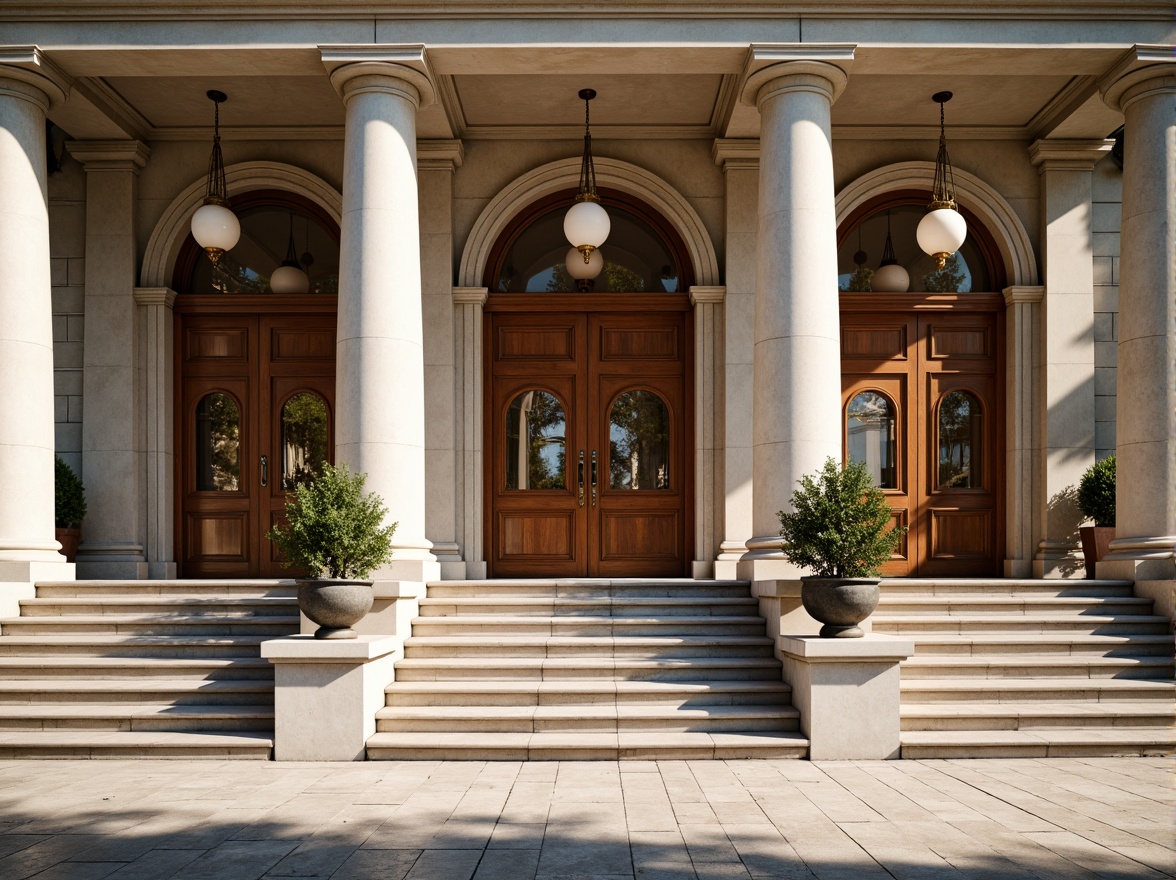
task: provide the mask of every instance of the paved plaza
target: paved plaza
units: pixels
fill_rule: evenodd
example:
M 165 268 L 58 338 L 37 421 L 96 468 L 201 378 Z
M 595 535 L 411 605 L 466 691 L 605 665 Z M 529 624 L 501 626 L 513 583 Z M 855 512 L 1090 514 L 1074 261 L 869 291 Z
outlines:
M 163 878 L 293 878 L 445 880 L 757 878 L 859 880 L 890 878 L 973 878 L 977 880 L 1127 880 L 1174 877 L 1172 760 L 1090 758 L 812 763 L 806 761 L 516 762 L 381 762 L 342 764 L 188 761 L 12 761 L 0 763 L 0 878 L 159 880 Z

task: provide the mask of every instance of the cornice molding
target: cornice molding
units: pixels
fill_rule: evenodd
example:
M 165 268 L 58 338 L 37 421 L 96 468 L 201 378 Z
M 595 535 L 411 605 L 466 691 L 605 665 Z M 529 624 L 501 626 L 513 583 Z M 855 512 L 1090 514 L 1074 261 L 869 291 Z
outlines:
M 443 170 L 452 172 L 463 164 L 464 158 L 464 146 L 462 141 L 454 139 L 445 139 L 441 140 L 417 140 L 417 160 L 418 170 Z
M 1091 172 L 1096 163 L 1111 151 L 1114 144 L 1114 139 L 1083 140 L 1079 139 L 1042 139 L 1034 142 L 1029 149 L 1030 158 L 1033 165 L 1038 166 L 1039 172 L 1062 170 Z
M 136 304 L 146 306 L 161 305 L 170 310 L 174 308 L 177 295 L 175 291 L 167 287 L 135 287 L 133 291 L 133 297 Z
M 748 138 L 719 138 L 714 141 L 712 147 L 712 155 L 714 162 L 725 170 L 735 168 L 758 169 L 760 157 L 760 143 L 758 139 Z
M 73 157 L 83 164 L 87 173 L 98 171 L 129 171 L 137 174 L 139 169 L 145 166 L 151 153 L 151 149 L 138 140 L 74 140 L 65 142 L 66 148 Z

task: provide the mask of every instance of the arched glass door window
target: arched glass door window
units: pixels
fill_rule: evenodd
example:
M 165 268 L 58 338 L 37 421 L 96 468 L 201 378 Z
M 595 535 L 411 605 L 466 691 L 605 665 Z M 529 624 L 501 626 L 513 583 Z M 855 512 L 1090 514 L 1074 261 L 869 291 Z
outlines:
M 614 403 L 610 413 L 609 488 L 616 490 L 662 490 L 670 488 L 670 458 L 669 411 L 661 397 L 651 391 L 635 390 L 621 394 Z
M 329 416 L 326 402 L 319 395 L 308 392 L 301 392 L 292 396 L 282 407 L 281 419 L 282 489 L 290 490 L 308 481 L 321 471 L 323 463 L 329 460 Z
M 240 443 L 240 409 L 237 403 L 230 395 L 220 392 L 214 392 L 203 396 L 197 405 L 195 423 L 195 457 L 196 479 L 196 491 L 231 492 L 238 491 L 240 479 L 239 447 Z
M 976 396 L 966 391 L 953 391 L 944 395 L 939 402 L 937 424 L 938 474 L 937 489 L 974 489 L 983 488 L 981 467 L 982 463 L 982 409 Z
M 528 390 L 515 397 L 508 408 L 506 422 L 506 488 L 522 490 L 561 490 L 566 488 L 566 420 L 563 406 L 555 396 L 542 390 Z
M 860 462 L 865 464 L 878 488 L 887 489 L 897 488 L 896 473 L 896 426 L 895 407 L 888 397 L 876 391 L 862 391 L 851 400 L 846 410 L 846 432 L 848 457 L 850 462 Z

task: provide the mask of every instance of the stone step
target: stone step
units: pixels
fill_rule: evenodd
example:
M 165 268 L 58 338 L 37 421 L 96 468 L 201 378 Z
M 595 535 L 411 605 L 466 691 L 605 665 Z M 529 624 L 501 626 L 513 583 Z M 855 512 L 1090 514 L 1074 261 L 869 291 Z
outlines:
M 873 617 L 873 631 L 880 633 L 899 633 L 905 635 L 920 633 L 957 633 L 962 634 L 1004 632 L 1070 632 L 1106 635 L 1113 634 L 1166 634 L 1170 626 L 1168 618 L 1156 615 L 1121 615 L 1036 614 L 1032 616 L 980 614 L 926 614 L 891 614 Z
M 946 597 L 958 595 L 978 595 L 983 596 L 1010 595 L 1021 596 L 1035 594 L 1070 596 L 1133 596 L 1133 584 L 1130 580 L 1089 579 L 950 579 L 884 578 L 880 585 L 882 597 L 908 595 L 938 595 Z
M 764 620 L 758 616 L 696 616 L 678 615 L 655 618 L 568 617 L 493 615 L 465 615 L 453 617 L 417 617 L 412 622 L 414 636 L 500 635 L 603 636 L 673 635 L 763 635 L 765 626 Z
M 367 742 L 367 755 L 370 760 L 681 760 L 808 757 L 808 740 L 798 733 L 678 733 L 649 731 L 625 733 L 439 733 L 376 732 Z
M 1161 701 L 1134 702 L 1114 701 L 1102 703 L 1080 702 L 1022 702 L 943 704 L 916 704 L 902 706 L 900 711 L 902 730 L 1019 730 L 1058 727 L 1103 727 L 1107 728 L 1142 727 L 1160 728 L 1173 726 L 1176 716 L 1171 705 Z
M 748 597 L 750 582 L 682 579 L 638 579 L 518 579 L 430 582 L 427 587 L 428 598 L 434 599 L 464 597 L 471 598 L 528 597 L 548 598 L 639 597 L 704 598 Z
M 799 712 L 791 706 L 769 705 L 727 705 L 683 708 L 640 705 L 591 703 L 544 706 L 454 706 L 388 707 L 377 712 L 377 732 L 495 732 L 508 733 L 531 732 L 630 732 L 652 730 L 668 732 L 744 732 L 795 731 L 799 729 Z
M 760 704 L 765 705 L 787 705 L 792 689 L 781 681 L 637 681 L 591 680 L 527 681 L 505 680 L 395 681 L 385 688 L 386 706 L 546 706 L 576 704 L 648 704 L 689 707 Z
M 599 657 L 466 657 L 406 658 L 396 662 L 396 681 L 419 681 L 465 679 L 563 680 L 604 678 L 626 680 L 781 680 L 781 665 L 775 658 L 723 657 L 689 657 L 647 660 L 603 656 Z
M 901 702 L 904 706 L 917 703 L 1058 701 L 1067 702 L 1143 701 L 1152 700 L 1172 702 L 1176 695 L 1176 684 L 1170 680 L 1046 678 L 1018 679 L 927 679 L 911 680 L 903 678 L 900 683 Z
M 0 705 L 0 731 L 27 730 L 88 729 L 134 731 L 214 731 L 235 730 L 272 731 L 274 714 L 272 702 L 268 705 L 233 705 L 179 706 L 168 703 L 149 704 L 107 703 L 40 703 L 33 705 Z
M 923 614 L 972 615 L 1012 614 L 1031 615 L 1083 614 L 1100 615 L 1149 615 L 1152 608 L 1152 600 L 1133 596 L 1113 597 L 1027 596 L 980 596 L 970 594 L 950 596 L 881 596 L 874 620 Z
M 1131 656 L 1154 655 L 1171 657 L 1176 640 L 1169 634 L 1152 634 L 1098 635 L 1087 633 L 1054 632 L 1050 633 L 989 633 L 957 634 L 916 633 L 908 634 L 916 646 L 916 657 L 930 655 L 984 655 L 1025 653 L 1030 654 L 1054 654 L 1080 656 Z
M 161 636 L 151 635 L 77 633 L 79 634 L 0 635 L 0 657 L 32 657 L 41 655 L 151 659 L 158 658 L 218 658 L 259 657 L 260 643 L 272 636 L 255 634 L 224 636 Z
M 425 617 L 464 615 L 497 616 L 510 615 L 552 617 L 556 616 L 645 618 L 669 616 L 703 617 L 720 616 L 749 616 L 758 613 L 758 601 L 750 596 L 732 596 L 720 598 L 642 597 L 512 597 L 497 598 L 428 598 L 420 600 L 420 616 Z
M 37 598 L 147 596 L 152 595 L 174 597 L 216 597 L 220 596 L 292 598 L 296 596 L 296 586 L 292 580 L 257 579 L 251 580 L 85 580 L 71 581 L 37 581 Z
M 171 616 L 151 614 L 140 615 L 108 613 L 104 614 L 36 617 L 24 616 L 0 621 L 0 637 L 28 635 L 81 634 L 173 635 L 220 635 L 224 634 L 259 635 L 272 638 L 295 634 L 299 629 L 300 621 L 298 616 L 270 614 L 240 617 L 194 614 L 178 614 Z
M 172 615 L 189 616 L 197 615 L 218 620 L 224 618 L 244 618 L 298 615 L 296 599 L 284 597 L 181 597 L 159 596 L 111 596 L 107 597 L 66 597 L 50 599 L 40 598 L 20 600 L 21 615 L 30 617 L 116 615 L 135 615 L 158 616 Z
M 269 661 L 256 657 L 214 658 L 183 658 L 155 657 L 146 662 L 141 657 L 96 657 L 44 655 L 25 656 L 0 656 L 0 679 L 11 681 L 65 678 L 69 680 L 114 680 L 152 678 L 182 678 L 187 681 L 204 680 L 208 681 L 233 680 L 267 682 L 271 685 L 274 679 L 273 666 Z
M 1032 758 L 1065 757 L 1161 756 L 1176 753 L 1176 732 L 1169 728 L 1126 727 L 1116 728 L 1059 727 L 1028 731 L 1018 730 L 949 731 L 910 731 L 901 733 L 901 752 L 904 759 L 962 758 Z
M 405 656 L 411 658 L 469 657 L 608 657 L 642 659 L 667 659 L 696 657 L 702 655 L 733 657 L 743 656 L 760 658 L 773 656 L 773 640 L 763 634 L 748 636 L 616 636 L 582 637 L 533 635 L 453 636 L 429 636 L 411 635 L 405 642 Z
M 215 733 L 152 731 L 122 731 L 61 729 L 24 731 L 0 731 L 0 760 L 29 759 L 126 759 L 157 758 L 222 760 L 229 759 L 270 760 L 273 750 L 273 727 L 265 731 L 224 731 Z
M 1170 656 L 1128 656 L 1110 657 L 1029 653 L 974 655 L 916 655 L 901 663 L 901 677 L 912 679 L 937 678 L 955 679 L 972 677 L 983 678 L 1022 678 L 1033 677 L 1056 678 L 1172 678 L 1174 662 Z
M 225 704 L 252 705 L 273 701 L 273 681 L 174 679 L 141 676 L 136 679 L 48 679 L 0 680 L 0 706 L 16 706 L 37 707 L 44 704 L 65 704 L 76 705 L 102 703 L 197 705 Z

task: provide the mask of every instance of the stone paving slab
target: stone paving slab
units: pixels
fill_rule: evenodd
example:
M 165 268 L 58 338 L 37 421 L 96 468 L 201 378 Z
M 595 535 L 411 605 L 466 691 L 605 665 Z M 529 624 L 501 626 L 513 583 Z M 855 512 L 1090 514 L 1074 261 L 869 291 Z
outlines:
M 810 762 L 790 760 L 474 762 L 433 761 L 338 764 L 163 761 L 0 761 L 0 877 L 4 880 L 167 880 L 327 880 L 760 880 L 1161 880 L 1176 877 L 1174 761 L 1166 758 L 1069 758 L 1061 759 Z

